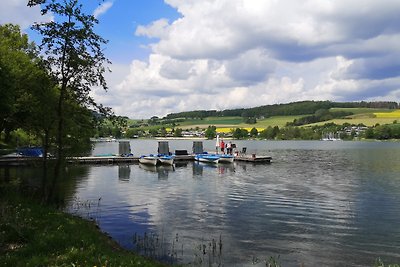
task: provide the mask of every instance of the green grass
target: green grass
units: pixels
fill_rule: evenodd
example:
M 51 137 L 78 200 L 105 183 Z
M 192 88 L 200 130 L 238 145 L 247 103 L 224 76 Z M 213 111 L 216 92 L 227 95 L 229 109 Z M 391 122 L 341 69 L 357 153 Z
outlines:
M 266 128 L 269 126 L 273 127 L 276 126 L 280 127 L 280 128 L 285 126 L 287 122 L 293 122 L 293 120 L 308 115 L 299 115 L 297 116 L 275 116 L 261 120 L 258 120 L 256 124 L 252 126 L 254 126 L 257 128 Z M 250 125 L 246 127 L 253 127 Z
M 283 127 L 285 126 L 287 122 L 292 122 L 294 119 L 302 117 L 301 115 L 299 116 L 276 116 L 260 120 L 257 120 L 257 124 L 247 124 L 243 123 L 243 119 L 240 117 L 212 117 L 206 118 L 202 120 L 188 120 L 184 122 L 181 122 L 179 127 L 186 129 L 199 127 L 200 128 L 205 128 L 209 125 L 213 125 L 219 128 L 252 128 L 254 127 L 264 129 L 269 126 L 274 127 L 274 126 Z
M 97 226 L 93 223 L 64 213 L 58 210 L 14 197 L 6 199 L 3 196 L 0 200 L 0 266 L 7 266 L 167 266 L 122 249 L 117 244 L 104 234 L 100 232 Z
M 239 128 L 243 128 L 250 129 L 254 127 L 258 129 L 264 129 L 270 126 L 272 127 L 277 126 L 281 128 L 286 126 L 287 123 L 299 118 L 310 115 L 311 114 L 303 114 L 305 115 L 287 116 L 274 116 L 269 118 L 257 120 L 256 124 L 244 124 L 242 117 L 237 116 L 223 117 L 209 117 L 202 119 L 189 119 L 182 122 L 178 122 L 176 128 L 191 129 L 199 128 L 204 129 L 210 125 L 214 125 L 218 128 L 225 128 L 228 133 L 230 129 Z M 376 124 L 391 124 L 397 118 L 394 114 L 392 109 L 361 108 L 331 108 L 330 111 L 344 111 L 351 112 L 354 114 L 342 119 L 335 119 L 328 121 L 320 122 L 308 125 L 305 126 L 318 125 L 323 125 L 326 123 L 332 123 L 341 124 L 345 123 L 356 124 L 363 124 L 367 126 L 373 126 Z M 142 130 L 148 130 L 152 128 L 158 128 L 161 126 L 151 126 L 142 128 Z
M 359 118 L 361 117 L 356 117 L 356 118 L 336 119 L 331 120 L 307 125 L 305 126 L 322 125 L 323 125 L 327 123 L 334 123 L 340 125 L 346 123 L 358 125 L 359 124 L 363 124 L 367 126 L 373 126 L 377 124 L 383 125 L 384 124 L 392 124 L 394 120 L 393 118 L 381 118 L 369 117 L 365 117 Z
M 183 122 L 179 122 L 179 124 L 183 126 L 187 126 L 196 125 L 196 126 L 201 125 L 237 125 L 239 124 L 244 120 L 240 117 L 208 117 L 201 120 L 199 119 L 191 120 L 187 120 Z
M 386 109 L 364 108 L 333 108 L 329 111 L 345 111 L 354 113 L 354 115 L 347 116 L 346 118 L 340 119 L 335 119 L 316 123 L 307 125 L 305 126 L 322 125 L 329 123 L 334 123 L 340 125 L 346 123 L 357 125 L 358 124 L 363 124 L 367 126 L 373 126 L 377 124 L 383 125 L 384 124 L 392 124 L 396 117 L 392 115 L 394 110 L 392 109 Z M 376 116 L 376 113 L 381 114 L 388 114 L 388 116 Z
M 367 108 L 332 108 L 329 110 L 333 112 L 336 111 L 342 111 L 351 112 L 355 115 L 359 114 L 378 113 L 392 112 L 394 110 L 392 109 L 385 109 Z

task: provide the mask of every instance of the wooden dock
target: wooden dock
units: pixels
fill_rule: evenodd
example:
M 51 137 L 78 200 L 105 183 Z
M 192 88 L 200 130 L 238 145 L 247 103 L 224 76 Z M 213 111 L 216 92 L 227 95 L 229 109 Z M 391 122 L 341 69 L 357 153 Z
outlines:
M 131 156 L 127 157 L 115 156 L 92 156 L 88 157 L 73 157 L 66 160 L 70 163 L 89 164 L 109 164 L 128 163 L 138 163 L 139 161 L 139 157 L 135 157 Z M 176 161 L 189 161 L 194 160 L 194 156 L 192 155 L 178 155 L 173 159 Z
M 135 157 L 131 156 L 127 157 L 117 156 L 90 156 L 86 157 L 73 157 L 67 158 L 67 162 L 73 164 L 115 164 L 124 163 L 133 164 L 139 162 L 139 157 Z M 22 165 L 39 164 L 42 162 L 42 158 L 38 157 L 5 157 L 0 159 L 0 165 Z M 244 155 L 235 156 L 234 160 L 240 162 L 263 163 L 270 163 L 273 158 L 266 156 Z M 178 162 L 183 161 L 194 161 L 194 155 L 176 155 L 174 160 Z M 53 158 L 48 160 L 54 160 Z

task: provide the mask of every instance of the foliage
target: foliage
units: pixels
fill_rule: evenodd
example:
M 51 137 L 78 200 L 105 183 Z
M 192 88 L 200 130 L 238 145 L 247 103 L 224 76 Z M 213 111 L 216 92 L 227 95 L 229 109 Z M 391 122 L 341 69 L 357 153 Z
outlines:
M 258 136 L 258 132 L 257 128 L 253 127 L 250 131 L 250 136 L 253 137 L 257 137 Z
M 366 130 L 363 137 L 369 139 L 387 140 L 388 139 L 400 139 L 400 124 L 398 123 L 393 123 L 395 124 L 385 125 L 376 125 L 375 127 L 369 128 Z
M 0 197 L 0 261 L 3 266 L 166 266 L 122 249 L 106 235 L 102 234 L 94 223 L 63 213 L 51 207 L 40 205 L 30 199 L 13 196 L 5 198 L 3 193 Z
M 314 115 L 307 116 L 296 119 L 294 119 L 292 123 L 287 123 L 288 126 L 298 126 L 315 123 L 318 122 L 331 120 L 335 118 L 343 118 L 345 117 L 353 114 L 352 112 L 340 111 L 330 111 L 327 109 L 320 109 L 316 111 Z
M 239 128 L 235 128 L 237 129 L 234 129 L 232 133 L 232 137 L 235 139 L 244 139 L 248 138 L 249 134 L 250 133 L 246 130 L 248 129 Z
M 208 139 L 213 139 L 216 135 L 216 126 L 208 126 L 207 130 L 205 132 L 205 137 Z
M 268 126 L 267 128 L 260 132 L 260 133 L 259 137 L 264 139 L 268 139 L 272 140 L 276 138 L 276 137 L 280 131 L 279 127 L 277 126 L 273 126 L 275 127 Z
M 82 12 L 82 6 L 78 4 L 78 0 L 67 0 L 63 1 L 51 0 L 46 1 L 40 0 L 30 0 L 28 5 L 32 6 L 40 4 L 42 15 L 49 13 L 55 14 L 56 20 L 36 24 L 32 27 L 43 37 L 40 47 L 44 55 L 44 60 L 47 65 L 49 74 L 57 85 L 58 95 L 58 102 L 56 107 L 57 115 L 57 155 L 58 159 L 63 158 L 67 140 L 66 125 L 66 120 L 68 116 L 68 103 L 72 103 L 80 106 L 84 108 L 92 107 L 105 114 L 109 114 L 109 109 L 97 104 L 89 94 L 92 86 L 99 86 L 107 90 L 106 82 L 103 75 L 106 70 L 103 64 L 108 62 L 103 53 L 102 45 L 108 43 L 104 39 L 93 31 L 94 26 L 98 23 L 97 19 L 92 15 L 87 15 Z
M 342 102 L 320 101 L 303 101 L 299 102 L 296 102 L 284 104 L 280 104 L 268 105 L 245 109 L 243 108 L 218 111 L 214 110 L 201 110 L 167 114 L 166 118 L 170 119 L 177 118 L 204 118 L 212 116 L 222 117 L 225 116 L 233 116 L 252 117 L 257 118 L 275 116 L 301 115 L 308 114 L 314 114 L 317 110 L 341 107 L 346 108 L 382 108 L 395 109 L 399 108 L 399 104 L 395 102 L 383 102 L 385 101 L 377 102 Z M 247 116 L 243 116 L 244 113 Z
M 9 133 L 24 124 L 24 120 L 30 113 L 26 108 L 25 104 L 31 87 L 36 88 L 40 83 L 40 76 L 38 79 L 37 75 L 41 76 L 35 53 L 34 45 L 28 42 L 28 38 L 26 34 L 21 33 L 19 26 L 10 24 L 0 25 L 0 84 L 1 88 L 0 93 L 0 132 L 6 131 L 6 139 Z
M 374 267 L 400 267 L 400 264 L 385 264 L 381 258 L 377 258 L 375 262 Z
M 180 128 L 176 128 L 174 132 L 174 137 L 182 137 L 182 129 Z

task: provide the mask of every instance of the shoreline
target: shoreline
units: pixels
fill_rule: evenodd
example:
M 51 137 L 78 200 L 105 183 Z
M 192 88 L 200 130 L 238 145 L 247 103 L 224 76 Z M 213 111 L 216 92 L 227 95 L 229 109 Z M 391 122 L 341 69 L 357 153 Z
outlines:
M 0 199 L 0 209 L 2 216 L 0 223 L 2 230 L 0 234 L 0 263 L 4 266 L 107 266 L 146 266 L 165 267 L 170 265 L 142 256 L 122 247 L 105 232 L 101 231 L 95 221 L 88 220 L 55 208 L 50 205 L 44 205 L 21 196 L 11 196 L 5 193 Z M 0 192 L 5 190 L 1 187 Z

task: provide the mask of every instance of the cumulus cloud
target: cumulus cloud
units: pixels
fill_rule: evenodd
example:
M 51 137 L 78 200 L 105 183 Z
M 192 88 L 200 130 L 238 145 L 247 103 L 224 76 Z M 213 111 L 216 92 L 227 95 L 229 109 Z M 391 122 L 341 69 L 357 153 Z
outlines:
M 36 22 L 42 22 L 49 21 L 53 19 L 52 15 L 42 16 L 40 10 L 40 6 L 28 7 L 27 4 L 28 1 L 24 0 L 10 0 L 6 1 L 0 1 L 0 24 L 4 24 L 9 23 L 16 24 L 20 25 L 21 29 L 24 30 L 28 29 L 30 26 Z
M 399 59 L 400 23 L 400 2 L 396 0 L 376 1 L 372 0 L 356 1 L 283 0 L 279 1 L 211 0 L 199 1 L 165 0 L 180 13 L 181 17 L 171 22 L 165 19 L 156 20 L 148 25 L 138 27 L 135 34 L 159 39 L 150 46 L 152 50 L 148 62 L 133 61 L 130 73 L 118 87 L 122 93 L 135 95 L 140 106 L 140 110 L 132 106 L 125 111 L 129 114 L 145 116 L 145 108 L 158 107 L 147 114 L 165 115 L 165 113 L 197 109 L 222 109 L 253 106 L 310 99 L 344 101 L 380 99 L 398 100 L 400 65 L 396 59 Z
M 94 10 L 93 15 L 93 16 L 97 18 L 104 14 L 112 7 L 113 3 L 112 1 L 108 1 L 106 2 L 105 2 L 100 5 Z
M 139 36 L 146 36 L 150 38 L 160 38 L 167 37 L 168 35 L 168 27 L 169 25 L 168 20 L 163 18 L 153 22 L 149 25 L 146 26 L 140 25 L 137 28 L 135 34 Z
M 135 33 L 139 40 L 148 39 L 143 43 L 150 51 L 148 58 L 132 61 L 130 65 L 119 68 L 109 78 L 110 92 L 106 95 L 97 92 L 96 96 L 99 102 L 111 105 L 118 114 L 144 118 L 154 115 L 163 116 L 171 112 L 199 109 L 222 109 L 253 106 L 311 99 L 316 100 L 350 101 L 357 100 L 384 100 L 400 101 L 400 65 L 398 59 L 400 55 L 400 15 L 400 0 L 334 0 L 306 0 L 302 1 L 294 0 L 267 1 L 263 0 L 164 0 L 181 15 L 176 19 L 160 17 L 144 25 L 137 25 Z M 40 15 L 38 11 L 19 16 L 15 10 L 22 7 L 23 0 L 2 1 L 0 10 L 1 20 L 13 13 L 12 17 L 27 18 L 26 25 Z M 96 17 L 106 11 L 113 2 L 109 1 L 99 7 Z

